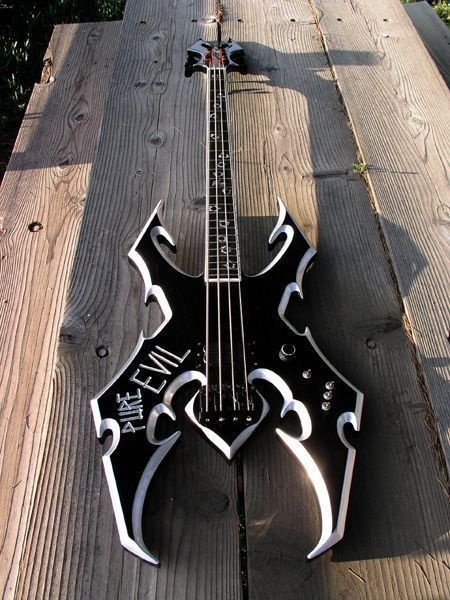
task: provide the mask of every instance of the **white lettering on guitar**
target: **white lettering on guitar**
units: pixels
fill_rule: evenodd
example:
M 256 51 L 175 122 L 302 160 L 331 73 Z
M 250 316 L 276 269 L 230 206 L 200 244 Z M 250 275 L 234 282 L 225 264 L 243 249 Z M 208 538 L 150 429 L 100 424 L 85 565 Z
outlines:
M 134 433 L 139 430 L 145 429 L 145 425 L 136 426 L 132 424 L 132 421 L 142 421 L 143 415 L 143 409 L 141 392 L 138 388 L 135 395 L 131 395 L 127 392 L 124 397 L 117 393 L 116 396 L 116 402 L 119 406 L 118 407 L 119 423 L 125 423 L 121 428 L 121 433 Z
M 148 356 L 152 364 L 151 365 L 139 364 L 139 367 L 129 379 L 133 383 L 138 385 L 145 389 L 153 392 L 159 394 L 167 383 L 166 379 L 154 382 L 150 385 L 154 377 L 150 375 L 143 379 L 138 378 L 141 370 L 144 370 L 165 375 L 170 375 L 173 369 L 178 367 L 186 358 L 190 352 L 189 348 L 181 357 L 159 346 L 155 346 L 155 349 L 150 352 Z

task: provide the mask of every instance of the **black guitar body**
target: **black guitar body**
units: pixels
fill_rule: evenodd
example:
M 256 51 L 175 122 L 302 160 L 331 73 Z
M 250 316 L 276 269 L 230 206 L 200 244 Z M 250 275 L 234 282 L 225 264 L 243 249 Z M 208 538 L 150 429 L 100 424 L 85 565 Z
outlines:
M 231 283 L 205 281 L 203 276 L 192 277 L 176 269 L 160 246 L 165 244 L 175 251 L 172 239 L 162 224 L 157 207 L 129 254 L 130 258 L 140 271 L 145 283 L 145 301 L 157 300 L 164 316 L 164 321 L 150 339 L 142 335 L 130 359 L 113 380 L 91 401 L 98 437 L 112 434 L 112 442 L 103 459 L 122 544 L 128 549 L 150 563 L 158 564 L 146 547 L 141 526 L 144 501 L 157 468 L 180 437 L 172 405 L 181 389 L 189 392 L 185 411 L 194 424 L 228 461 L 255 431 L 270 409 L 282 405 L 276 434 L 305 469 L 314 487 L 321 508 L 322 534 L 317 545 L 308 557 L 313 558 L 331 546 L 343 536 L 355 451 L 345 437 L 345 423 L 358 430 L 362 406 L 362 394 L 340 375 L 317 348 L 308 329 L 299 333 L 286 317 L 287 307 L 301 310 L 302 277 L 315 252 L 280 202 L 280 217 L 269 241 L 271 246 L 278 245 L 279 251 L 274 260 L 257 277 L 244 276 Z M 160 416 L 174 421 L 174 432 L 166 438 L 158 438 Z M 296 431 L 286 431 L 283 424 L 287 414 L 297 422 Z

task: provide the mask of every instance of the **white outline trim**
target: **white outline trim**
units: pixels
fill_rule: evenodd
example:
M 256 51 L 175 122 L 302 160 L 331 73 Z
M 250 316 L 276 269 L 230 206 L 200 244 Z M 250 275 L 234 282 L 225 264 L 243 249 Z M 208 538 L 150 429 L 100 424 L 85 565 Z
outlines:
M 297 268 L 296 275 L 296 281 L 301 298 L 303 298 L 302 283 L 304 273 L 309 263 L 317 252 L 297 225 L 295 220 L 287 209 L 283 201 L 277 196 L 279 212 L 279 216 L 276 224 L 269 237 L 268 241 L 271 246 L 281 234 L 285 234 L 286 238 L 277 254 L 269 264 L 256 274 L 248 277 L 257 277 L 270 271 L 276 263 L 278 263 L 289 247 L 296 234 L 300 234 L 310 247 L 305 253 L 301 259 Z M 287 215 L 296 226 L 295 228 L 289 224 L 284 224 Z
M 141 544 L 130 537 L 128 533 L 120 499 L 109 453 L 107 453 L 102 458 L 109 489 L 120 539 L 122 546 L 140 558 L 153 565 L 159 565 L 159 561 L 148 550 L 143 543 Z
M 114 419 L 103 419 L 102 421 L 98 404 L 98 401 L 102 395 L 106 393 L 111 386 L 119 379 L 129 366 L 139 352 L 145 340 L 150 338 L 145 338 L 143 331 L 141 331 L 136 345 L 128 359 L 114 376 L 102 390 L 90 401 L 97 435 L 100 439 L 107 429 L 111 429 L 112 428 L 105 425 Z M 117 440 L 116 448 L 119 440 Z M 120 435 L 120 428 L 119 430 L 119 437 Z
M 328 544 L 332 535 L 332 511 L 330 498 L 326 484 L 315 461 L 303 445 L 295 438 L 287 434 L 281 429 L 277 428 L 276 433 L 304 467 L 313 486 L 319 503 L 321 515 L 321 536 L 319 542 L 312 552 L 307 555 L 308 560 L 315 557 L 329 547 Z
M 270 408 L 266 400 L 259 394 L 261 398 L 263 406 L 260 419 L 257 422 L 243 430 L 233 441 L 231 445 L 229 445 L 217 434 L 212 430 L 205 426 L 201 425 L 195 416 L 193 408 L 195 400 L 195 395 L 185 407 L 185 412 L 194 423 L 204 434 L 224 455 L 229 460 L 231 460 L 237 451 L 251 435 L 268 413 Z
M 162 461 L 172 448 L 182 433 L 177 431 L 161 443 L 149 460 L 142 474 L 134 497 L 132 509 L 132 528 L 136 543 L 142 550 L 148 552 L 143 538 L 142 529 L 142 518 L 143 508 L 149 485 Z M 159 564 L 159 561 L 150 554 L 148 555 L 152 558 L 153 564 Z
M 308 438 L 312 431 L 312 424 L 306 408 L 300 401 L 294 400 L 290 388 L 282 378 L 271 370 L 260 368 L 256 369 L 249 374 L 249 382 L 258 379 L 263 379 L 275 386 L 283 397 L 283 405 L 280 417 L 284 417 L 289 410 L 294 410 L 299 417 L 302 428 L 302 435 L 296 438 L 287 434 L 280 428 L 275 429 L 277 434 L 304 467 L 313 486 L 319 503 L 321 514 L 321 535 L 319 541 L 313 550 L 307 555 L 307 559 L 312 559 L 325 551 L 342 539 L 344 533 L 352 478 L 356 452 L 344 435 L 344 425 L 349 422 L 355 430 L 359 432 L 364 395 L 353 385 L 330 363 L 317 346 L 308 327 L 304 332 L 298 334 L 306 337 L 316 352 L 327 366 L 346 384 L 356 393 L 356 403 L 354 412 L 346 411 L 339 416 L 336 426 L 338 435 L 342 443 L 348 450 L 336 524 L 333 530 L 333 519 L 331 503 L 327 487 L 319 468 L 312 457 L 301 442 Z
M 162 200 L 160 200 L 138 236 L 128 254 L 129 259 L 133 262 L 141 274 L 144 281 L 145 290 L 144 293 L 144 300 L 146 304 L 151 295 L 152 281 L 149 269 L 140 254 L 138 253 L 137 248 L 150 225 L 153 220 L 158 216 L 159 210 L 162 204 Z

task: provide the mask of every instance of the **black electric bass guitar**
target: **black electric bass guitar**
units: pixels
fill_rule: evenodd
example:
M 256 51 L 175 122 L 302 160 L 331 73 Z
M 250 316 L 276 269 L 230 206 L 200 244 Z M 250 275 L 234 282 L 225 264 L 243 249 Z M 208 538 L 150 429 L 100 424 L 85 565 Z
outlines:
M 98 437 L 112 436 L 111 446 L 102 456 L 121 541 L 124 547 L 148 562 L 158 565 L 158 560 L 148 550 L 142 532 L 143 505 L 155 472 L 181 435 L 180 430 L 161 438 L 156 427 L 161 416 L 177 421 L 172 404 L 182 388 L 192 393 L 184 409 L 188 417 L 203 435 L 229 460 L 253 434 L 274 405 L 282 406 L 276 435 L 306 471 L 314 487 L 320 507 L 322 527 L 321 536 L 308 558 L 316 557 L 343 537 L 355 452 L 346 438 L 345 424 L 359 430 L 363 395 L 337 371 L 318 349 L 308 329 L 299 332 L 287 317 L 287 309 L 302 299 L 302 277 L 315 252 L 279 199 L 279 220 L 269 239 L 269 245 L 279 249 L 271 263 L 256 276 L 246 276 L 241 270 L 236 204 L 233 188 L 233 152 L 229 127 L 227 96 L 227 71 L 246 71 L 242 47 L 231 41 L 215 46 L 200 40 L 187 51 L 186 76 L 201 70 L 206 76 L 207 115 L 206 162 L 206 220 L 204 273 L 200 276 L 191 276 L 180 271 L 161 248 L 162 243 L 177 251 L 172 238 L 161 222 L 159 203 L 129 253 L 129 257 L 139 270 L 145 283 L 145 303 L 156 299 L 163 313 L 163 322 L 151 337 L 141 336 L 131 357 L 114 378 L 91 402 Z M 283 428 L 283 420 L 289 413 L 298 420 L 300 435 L 294 436 Z

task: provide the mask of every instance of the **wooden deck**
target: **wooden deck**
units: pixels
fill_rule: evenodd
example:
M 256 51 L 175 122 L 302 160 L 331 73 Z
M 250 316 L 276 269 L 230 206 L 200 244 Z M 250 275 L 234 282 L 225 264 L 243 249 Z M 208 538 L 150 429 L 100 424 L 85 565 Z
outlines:
M 158 309 L 142 304 L 142 282 L 126 256 L 157 201 L 165 199 L 165 220 L 178 245 L 177 263 L 193 273 L 202 269 L 204 212 L 204 89 L 201 77 L 183 78 L 185 49 L 200 37 L 213 40 L 215 3 L 211 0 L 177 2 L 128 0 L 123 22 L 58 26 L 50 43 L 52 79 L 35 87 L 1 190 L 0 222 L 0 381 L 0 589 L 2 598 L 139 599 L 170 600 L 445 599 L 450 588 L 448 469 L 450 465 L 449 345 L 448 170 L 450 130 L 448 89 L 402 4 L 396 0 L 224 1 L 223 37 L 231 37 L 245 47 L 250 69 L 248 76 L 232 75 L 230 85 L 244 270 L 253 271 L 267 262 L 266 242 L 275 220 L 275 197 L 281 196 L 318 249 L 318 257 L 305 282 L 305 312 L 298 318 L 309 325 L 319 346 L 342 373 L 366 394 L 345 538 L 337 547 L 310 563 L 305 558 L 319 534 L 318 507 L 308 480 L 274 436 L 275 420 L 267 421 L 242 454 L 248 564 L 244 574 L 239 564 L 238 477 L 236 464 L 227 464 L 191 427 L 183 425 L 182 440 L 158 472 L 148 505 L 147 531 L 163 565 L 157 570 L 121 550 L 88 402 L 128 358 L 142 329 L 148 334 L 159 320 Z M 355 162 L 368 164 L 364 175 L 354 172 Z

